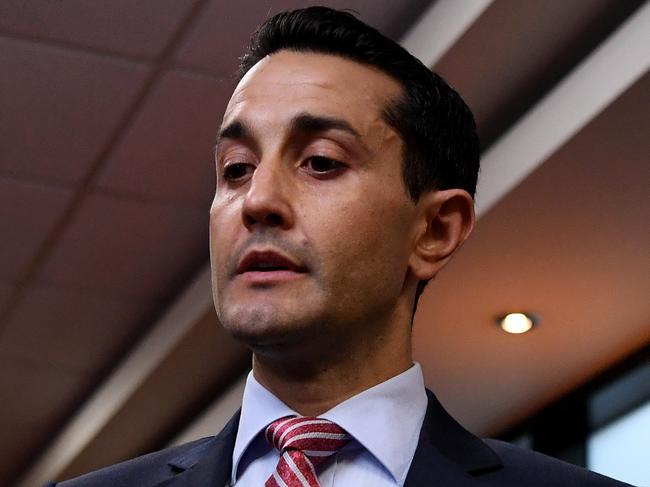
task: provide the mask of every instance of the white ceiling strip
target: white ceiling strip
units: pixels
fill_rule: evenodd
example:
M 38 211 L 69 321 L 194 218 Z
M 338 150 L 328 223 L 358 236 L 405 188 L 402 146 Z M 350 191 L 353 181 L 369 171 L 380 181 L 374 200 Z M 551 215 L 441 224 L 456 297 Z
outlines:
M 170 442 L 170 446 L 185 443 L 202 437 L 214 435 L 222 429 L 241 405 L 246 379 L 246 375 L 238 380 L 223 394 L 202 414 Z
M 180 340 L 213 305 L 210 282 L 210 269 L 208 265 L 197 276 L 192 283 L 147 335 L 132 351 L 78 412 L 18 483 L 15 487 L 34 487 L 56 478 L 83 450 L 128 400 L 139 387 L 154 371 Z
M 405 34 L 400 43 L 403 47 L 429 67 L 433 67 L 439 60 L 465 32 L 494 0 L 438 0 L 423 14 L 409 31 Z
M 487 151 L 482 156 L 482 168 L 477 193 L 477 215 L 484 214 L 534 170 L 636 81 L 650 69 L 650 1 L 642 7 L 565 78 Z

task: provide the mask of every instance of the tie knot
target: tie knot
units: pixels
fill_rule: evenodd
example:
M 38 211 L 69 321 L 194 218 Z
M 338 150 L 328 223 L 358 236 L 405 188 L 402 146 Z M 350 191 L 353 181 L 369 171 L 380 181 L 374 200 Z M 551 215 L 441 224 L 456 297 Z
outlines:
M 316 463 L 321 463 L 317 461 L 333 454 L 348 442 L 351 438 L 343 429 L 336 424 L 328 420 L 314 417 L 284 417 L 270 424 L 266 430 L 266 440 L 281 453 L 290 450 L 297 450 L 302 452 Z

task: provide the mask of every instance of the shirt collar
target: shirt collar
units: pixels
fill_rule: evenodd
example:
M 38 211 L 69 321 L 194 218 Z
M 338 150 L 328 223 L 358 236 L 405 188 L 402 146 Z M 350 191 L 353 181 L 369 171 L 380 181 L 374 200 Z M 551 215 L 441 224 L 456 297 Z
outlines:
M 408 370 L 388 380 L 362 392 L 339 404 L 319 417 L 335 422 L 349 433 L 364 447 L 388 470 L 399 485 L 403 485 L 415 451 L 427 406 L 427 400 L 421 368 L 417 362 Z M 284 416 L 299 415 L 259 383 L 250 372 L 248 376 L 244 393 L 239 427 L 233 452 L 233 463 L 232 478 L 234 484 L 239 463 L 246 449 L 257 435 L 270 423 Z
M 374 456 L 378 459 L 391 474 L 399 486 L 403 484 L 416 449 L 427 406 L 427 400 L 421 368 L 417 362 L 410 369 L 388 380 L 362 392 L 338 405 L 320 416 L 336 423 L 348 432 Z
M 296 415 L 300 415 L 293 410 L 260 384 L 254 377 L 252 370 L 248 375 L 242 400 L 242 405 L 239 426 L 233 451 L 232 484 L 235 484 L 238 467 L 245 451 L 259 433 L 272 422 L 282 417 Z

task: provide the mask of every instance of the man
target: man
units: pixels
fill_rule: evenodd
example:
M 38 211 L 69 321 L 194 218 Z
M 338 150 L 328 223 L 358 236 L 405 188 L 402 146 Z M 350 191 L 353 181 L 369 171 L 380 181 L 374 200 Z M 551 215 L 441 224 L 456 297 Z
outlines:
M 418 297 L 427 281 L 435 277 L 474 228 L 473 196 L 478 172 L 478 142 L 472 115 L 459 96 L 435 75 L 396 44 L 347 13 L 316 7 L 276 15 L 257 31 L 241 64 L 242 77 L 225 112 L 216 150 L 217 188 L 210 215 L 211 255 L 214 301 L 222 325 L 254 351 L 253 370 L 248 379 L 241 410 L 219 435 L 136 459 L 60 484 L 64 487 L 99 486 L 392 486 L 614 486 L 623 484 L 558 461 L 496 441 L 477 439 L 454 421 L 424 387 L 421 370 L 411 359 L 411 324 Z

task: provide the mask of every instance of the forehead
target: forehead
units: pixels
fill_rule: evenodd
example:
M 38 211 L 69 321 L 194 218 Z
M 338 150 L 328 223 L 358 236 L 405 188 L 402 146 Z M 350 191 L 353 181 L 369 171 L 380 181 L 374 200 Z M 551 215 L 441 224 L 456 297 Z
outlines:
M 244 77 L 235 89 L 224 115 L 224 123 L 238 117 L 252 117 L 263 123 L 265 118 L 282 119 L 284 114 L 288 119 L 299 112 L 314 111 L 322 115 L 333 115 L 345 118 L 362 130 L 364 125 L 378 120 L 386 104 L 398 97 L 402 90 L 398 82 L 380 70 L 337 56 L 327 54 L 296 52 L 283 50 L 266 57 L 255 65 Z

